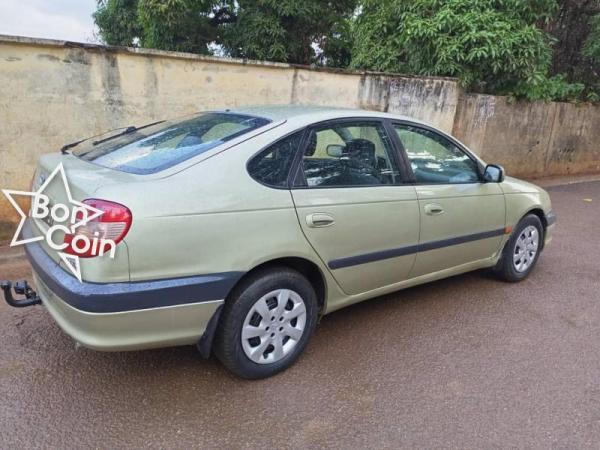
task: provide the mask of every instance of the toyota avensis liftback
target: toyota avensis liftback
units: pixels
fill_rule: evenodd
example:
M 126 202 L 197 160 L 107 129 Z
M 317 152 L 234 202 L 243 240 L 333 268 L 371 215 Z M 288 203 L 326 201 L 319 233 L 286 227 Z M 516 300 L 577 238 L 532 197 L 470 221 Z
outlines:
M 41 158 L 33 181 L 33 192 L 43 185 L 49 206 L 77 202 L 97 208 L 100 215 L 70 232 L 55 226 L 56 218 L 38 218 L 31 213 L 21 231 L 22 239 L 51 235 L 26 245 L 37 293 L 24 282 L 16 282 L 14 298 L 9 281 L 2 284 L 6 300 L 15 307 L 42 303 L 63 330 L 82 345 L 96 350 L 118 351 L 195 343 L 204 357 L 213 352 L 228 369 L 245 378 L 268 377 L 290 366 L 304 350 L 321 315 L 389 292 L 481 268 L 492 268 L 502 279 L 515 282 L 527 278 L 550 239 L 555 221 L 548 193 L 534 185 L 505 176 L 501 166 L 486 164 L 456 140 L 431 126 L 409 118 L 371 111 L 289 106 L 253 108 L 201 113 L 176 120 L 129 128 L 84 141 Z M 77 255 L 81 281 L 69 267 L 73 242 L 88 236 L 112 239 L 111 254 L 99 252 L 97 246 Z M 59 175 L 48 181 L 59 165 L 65 171 L 68 188 Z

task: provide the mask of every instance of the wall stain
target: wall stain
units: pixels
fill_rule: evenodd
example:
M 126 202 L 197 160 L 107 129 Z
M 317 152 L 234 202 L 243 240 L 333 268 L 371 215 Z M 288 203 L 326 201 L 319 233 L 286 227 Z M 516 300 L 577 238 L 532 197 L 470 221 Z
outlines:
M 297 92 L 298 76 L 299 76 L 297 67 L 293 69 L 293 74 L 291 88 L 291 94 L 290 103 L 293 104 L 297 104 L 298 100 Z
M 553 155 L 552 160 L 557 161 L 564 161 L 573 162 L 573 157 L 576 151 L 576 147 L 572 144 L 571 145 L 567 145 L 558 149 L 556 153 Z
M 54 55 L 48 54 L 38 54 L 37 57 L 39 59 L 51 61 L 56 62 L 60 62 L 61 60 L 60 58 Z
M 110 127 L 114 128 L 122 126 L 123 120 L 125 114 L 123 96 L 121 85 L 121 76 L 119 68 L 117 56 L 113 53 L 102 53 L 99 59 L 101 67 L 101 76 L 102 96 L 103 102 L 109 112 Z
M 158 81 L 155 64 L 153 59 L 148 56 L 145 60 L 144 96 L 146 101 L 146 110 L 151 116 L 155 117 L 156 113 L 156 104 L 155 99 L 159 96 L 158 87 Z
M 389 108 L 390 84 L 391 84 L 389 77 L 385 77 L 380 75 L 362 74 L 359 82 L 358 101 L 358 105 L 362 108 L 372 110 L 383 111 L 387 112 Z
M 495 109 L 495 101 L 494 97 L 490 96 L 479 96 L 482 102 L 477 102 L 473 121 L 474 123 L 474 127 L 481 127 L 485 126 L 487 121 L 494 115 Z
M 83 49 L 79 48 L 72 48 L 67 51 L 67 56 L 66 60 L 67 60 L 73 63 L 86 65 L 90 65 L 90 56 L 89 52 L 88 52 Z

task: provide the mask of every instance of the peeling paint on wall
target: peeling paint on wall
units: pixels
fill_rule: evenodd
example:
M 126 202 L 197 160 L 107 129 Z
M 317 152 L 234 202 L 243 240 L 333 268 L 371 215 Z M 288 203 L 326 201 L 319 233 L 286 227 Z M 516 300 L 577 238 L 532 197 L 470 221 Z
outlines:
M 450 132 L 453 127 L 454 118 L 460 94 L 460 89 L 455 81 L 439 79 L 393 77 L 390 83 L 389 96 L 389 112 L 416 118 L 436 125 L 445 131 Z
M 481 101 L 477 103 L 476 111 L 474 115 L 473 126 L 478 127 L 484 127 L 489 119 L 494 115 L 496 101 L 493 96 L 480 96 Z

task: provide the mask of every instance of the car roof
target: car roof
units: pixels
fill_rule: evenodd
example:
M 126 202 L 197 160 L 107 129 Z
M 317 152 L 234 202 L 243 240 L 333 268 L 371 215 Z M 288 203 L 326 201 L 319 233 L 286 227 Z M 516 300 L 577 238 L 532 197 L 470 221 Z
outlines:
M 370 110 L 335 107 L 329 107 L 310 105 L 265 105 L 263 106 L 253 106 L 232 108 L 225 110 L 226 112 L 244 114 L 266 118 L 272 121 L 280 121 L 284 120 L 288 121 L 294 119 L 294 122 L 303 122 L 310 123 L 338 118 L 353 117 L 363 117 L 386 118 L 411 121 L 411 122 L 425 124 L 425 123 L 416 119 L 405 116 Z

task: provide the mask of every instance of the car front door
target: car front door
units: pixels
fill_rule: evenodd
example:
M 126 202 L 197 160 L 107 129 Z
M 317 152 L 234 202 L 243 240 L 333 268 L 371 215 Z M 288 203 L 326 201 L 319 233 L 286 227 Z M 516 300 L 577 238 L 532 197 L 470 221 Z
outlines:
M 498 183 L 483 183 L 477 162 L 456 142 L 430 128 L 408 123 L 394 123 L 393 125 L 413 174 L 420 212 L 420 229 L 419 252 L 410 276 L 415 277 L 480 261 L 491 257 L 499 250 L 505 231 L 505 204 L 504 195 Z
M 369 119 L 353 119 L 327 122 L 309 129 L 292 189 L 292 194 L 301 227 L 306 237 L 341 287 L 347 294 L 358 294 L 399 282 L 407 278 L 413 266 L 419 234 L 419 207 L 414 186 L 404 184 L 399 169 L 400 159 L 382 121 Z

